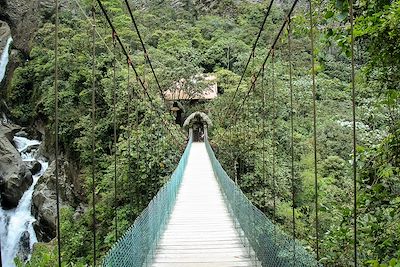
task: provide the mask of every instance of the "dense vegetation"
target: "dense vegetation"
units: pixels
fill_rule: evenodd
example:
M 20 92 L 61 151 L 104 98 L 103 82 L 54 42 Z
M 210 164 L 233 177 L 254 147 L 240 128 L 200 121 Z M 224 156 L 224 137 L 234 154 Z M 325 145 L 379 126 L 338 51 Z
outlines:
M 213 102 L 188 108 L 208 111 L 215 123 L 210 138 L 219 159 L 232 178 L 237 177 L 239 185 L 252 202 L 273 219 L 276 201 L 276 214 L 274 220 L 291 234 L 292 224 L 290 110 L 289 79 L 289 53 L 292 59 L 294 99 L 295 211 L 297 236 L 311 252 L 315 250 L 314 161 L 313 147 L 311 58 L 307 6 L 300 1 L 292 22 L 292 46 L 289 52 L 287 31 L 275 48 L 274 61 L 268 61 L 262 86 L 260 78 L 254 91 L 236 117 L 227 112 L 235 109 L 248 90 L 252 75 L 258 70 L 287 11 L 290 1 L 284 1 L 274 7 L 234 103 L 231 101 L 268 3 L 256 3 L 221 0 L 210 3 L 205 1 L 163 1 L 156 3 L 136 3 L 135 14 L 162 88 L 170 88 L 180 78 L 189 79 L 199 73 L 216 73 L 221 96 Z M 358 244 L 360 264 L 377 266 L 386 263 L 393 267 L 400 258 L 400 196 L 399 155 L 400 151 L 399 88 L 400 47 L 399 43 L 400 1 L 358 0 L 355 6 L 358 159 Z M 177 145 L 162 126 L 161 118 L 144 96 L 132 77 L 133 101 L 128 100 L 127 68 L 119 49 L 113 49 L 111 33 L 99 12 L 97 30 L 106 40 L 97 39 L 96 80 L 97 95 L 96 156 L 99 232 L 98 246 L 102 257 L 115 241 L 113 219 L 113 97 L 113 58 L 111 51 L 117 54 L 117 81 L 118 163 L 120 186 L 118 205 L 119 229 L 122 233 L 146 205 L 176 165 L 184 142 L 183 134 L 172 122 L 172 118 L 165 116 L 181 146 Z M 352 138 L 350 46 L 347 1 L 316 1 L 314 16 L 318 30 L 316 34 L 317 132 L 321 262 L 327 266 L 351 266 L 353 261 L 352 202 Z M 60 118 L 61 144 L 64 152 L 79 161 L 86 205 L 91 203 L 91 124 L 90 115 L 91 87 L 91 43 L 92 27 L 77 9 L 62 12 L 60 37 Z M 8 97 L 14 118 L 28 124 L 41 118 L 53 130 L 54 116 L 53 75 L 54 69 L 53 35 L 54 23 L 46 23 L 38 32 L 29 62 L 17 70 Z M 91 263 L 91 209 L 87 208 L 76 220 L 74 208 L 64 208 L 62 214 L 63 249 L 63 261 L 68 265 L 82 265 Z M 132 28 L 131 22 L 121 1 L 105 0 L 105 4 L 118 30 L 119 35 L 129 47 L 140 74 L 145 79 L 156 106 L 161 107 L 156 85 L 144 60 L 139 41 Z M 32 266 L 53 266 L 56 252 L 53 245 L 40 245 L 31 262 Z M 132 155 L 127 155 L 128 135 L 132 137 Z M 89 15 L 91 1 L 81 1 L 83 8 Z M 133 110 L 128 124 L 127 103 Z M 276 185 L 273 184 L 273 161 Z
M 358 245 L 360 262 L 367 265 L 389 262 L 393 267 L 400 255 L 399 237 L 399 136 L 398 79 L 396 70 L 399 65 L 398 45 L 399 1 L 382 5 L 382 1 L 360 1 L 357 6 L 356 35 L 357 98 L 358 178 Z M 317 7 L 322 12 L 315 16 L 319 22 L 318 28 L 325 29 L 317 34 L 316 60 L 317 82 L 317 153 L 318 161 L 320 248 L 321 262 L 329 266 L 351 266 L 353 261 L 353 223 L 352 147 L 350 65 L 348 6 L 346 2 L 336 1 L 336 5 L 321 2 Z M 268 61 L 263 91 L 260 82 L 238 116 L 229 121 L 221 111 L 229 104 L 238 81 L 238 76 L 234 73 L 227 74 L 222 81 L 226 94 L 209 106 L 217 124 L 212 135 L 219 152 L 219 158 L 232 176 L 238 178 L 238 183 L 252 201 L 272 218 L 274 214 L 274 197 L 276 202 L 276 221 L 292 233 L 292 221 L 290 111 L 288 46 L 286 37 L 275 52 L 275 63 Z M 294 40 L 292 47 L 294 102 L 295 204 L 296 232 L 298 239 L 307 240 L 315 252 L 315 230 L 313 128 L 310 63 L 310 42 L 305 34 L 309 19 L 299 14 L 294 18 L 293 29 Z M 260 62 L 256 56 L 255 65 L 259 66 Z M 274 163 L 276 185 L 274 186 Z

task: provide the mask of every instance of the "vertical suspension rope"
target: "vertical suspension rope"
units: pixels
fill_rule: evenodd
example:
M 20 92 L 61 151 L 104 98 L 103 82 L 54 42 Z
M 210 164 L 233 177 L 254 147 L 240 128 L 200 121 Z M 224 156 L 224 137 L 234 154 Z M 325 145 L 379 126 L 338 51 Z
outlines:
M 138 104 L 136 106 L 136 120 L 135 124 L 136 132 L 136 145 L 135 143 L 136 149 L 135 147 L 136 153 L 136 160 L 139 164 L 140 160 L 140 152 L 139 133 L 140 135 L 139 128 L 139 106 L 140 102 L 138 100 Z M 137 93 L 137 99 L 141 99 L 139 90 Z
M 265 109 L 266 96 L 264 88 L 265 69 L 265 65 L 262 66 L 262 71 L 261 75 L 262 75 L 261 83 L 262 97 L 262 175 L 263 183 L 267 182 L 266 181 L 265 168 L 265 118 L 266 114 Z M 265 202 L 267 203 L 267 201 L 265 198 Z
M 131 79 L 130 74 L 130 62 L 128 58 L 128 83 L 126 87 L 128 95 L 127 111 L 128 113 L 127 117 L 127 121 L 128 127 L 127 125 L 128 143 L 128 171 L 128 181 L 131 186 L 132 189 L 134 187 L 131 183 L 131 136 L 132 132 L 131 113 L 131 106 L 132 96 L 130 88 Z M 133 204 L 133 192 L 130 193 L 131 209 L 130 216 L 131 218 L 131 222 L 133 222 L 133 214 L 132 210 Z
M 316 242 L 316 250 L 317 262 L 320 259 L 319 254 L 319 228 L 318 207 L 319 209 L 318 200 L 318 184 L 317 161 L 317 128 L 316 121 L 317 123 L 316 104 L 316 81 L 315 66 L 314 57 L 315 59 L 314 50 L 314 23 L 313 19 L 312 0 L 309 0 L 309 6 L 310 28 L 311 50 L 312 72 L 312 83 L 313 105 L 313 135 L 314 157 L 314 183 L 315 189 L 314 187 L 315 195 L 315 220 Z
M 58 52 L 59 54 L 58 47 L 58 43 L 59 39 L 58 35 L 59 31 L 59 0 L 55 0 L 55 11 L 56 15 L 55 28 L 55 45 L 54 49 L 55 55 L 55 62 L 54 60 L 55 68 L 54 86 L 55 102 L 55 161 L 56 191 L 56 214 L 57 234 L 58 262 L 58 266 L 61 267 L 61 243 L 60 222 L 60 204 L 59 181 L 59 162 L 58 158 L 59 152 L 59 108 L 58 103 L 59 99 L 58 92 Z
M 272 175 L 273 189 L 272 187 L 273 193 L 273 213 L 274 235 L 274 242 L 276 242 L 276 188 L 276 158 L 275 160 L 276 146 L 275 135 L 276 131 L 275 126 L 276 128 L 276 110 L 275 89 L 275 48 L 273 48 L 272 53 L 272 82 L 271 80 L 272 86 L 272 139 Z
M 127 68 L 128 72 L 127 77 L 127 92 L 128 96 L 127 111 L 128 137 L 128 167 L 128 180 L 131 188 L 133 188 L 133 184 L 131 182 L 132 177 L 131 172 L 131 139 L 132 131 L 131 114 L 131 108 L 132 94 L 130 80 L 130 65 L 131 63 L 128 58 L 128 63 Z M 130 210 L 131 208 L 130 214 L 132 224 L 134 222 L 133 207 L 133 201 L 134 203 L 133 196 L 133 192 L 131 192 L 130 195 L 130 199 L 131 205 Z
M 116 78 L 116 34 L 115 32 L 112 33 L 113 41 L 114 56 L 113 61 L 113 132 L 114 154 L 114 200 L 115 222 L 115 242 L 117 242 L 118 238 L 118 215 L 117 208 L 118 210 L 117 201 L 117 132 L 116 127 L 117 129 L 116 122 L 116 91 L 117 89 Z
M 357 146 L 356 131 L 356 98 L 355 89 L 356 91 L 355 84 L 355 58 L 354 53 L 355 55 L 354 42 L 354 19 L 353 4 L 353 0 L 349 0 L 349 7 L 351 31 L 351 75 L 352 83 L 351 81 L 352 89 L 352 107 L 353 129 L 353 195 L 354 193 L 353 199 L 354 233 L 354 263 L 355 267 L 358 265 L 357 256 L 357 158 L 356 160 L 357 155 L 356 146 Z
M 96 101 L 95 103 L 96 95 L 96 79 L 95 75 L 96 59 L 96 28 L 95 5 L 95 1 L 93 0 L 92 7 L 93 30 L 92 43 L 93 47 L 92 56 L 92 111 L 92 211 L 92 219 L 93 227 L 92 225 L 93 243 L 93 266 L 96 267 L 96 207 L 96 191 L 95 193 L 96 188 L 95 165 L 95 134 L 96 112 Z
M 290 132 L 291 132 L 290 136 L 291 140 L 291 171 L 292 207 L 292 223 L 293 245 L 293 264 L 296 265 L 296 252 L 295 247 L 296 233 L 295 210 L 295 199 L 296 195 L 295 188 L 294 162 L 294 119 L 293 96 L 293 91 L 292 66 L 292 62 L 291 51 L 292 53 L 291 44 L 291 19 L 292 18 L 288 17 L 287 32 L 288 30 L 288 50 L 289 72 L 289 76 L 290 98 L 290 120 L 291 128 Z

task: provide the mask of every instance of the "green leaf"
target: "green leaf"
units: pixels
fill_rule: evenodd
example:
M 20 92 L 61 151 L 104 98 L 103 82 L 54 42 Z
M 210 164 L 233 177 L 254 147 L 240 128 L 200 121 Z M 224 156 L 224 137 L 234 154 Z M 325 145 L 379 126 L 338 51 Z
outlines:
M 328 19 L 334 16 L 334 12 L 330 10 L 326 12 L 325 15 L 325 19 Z

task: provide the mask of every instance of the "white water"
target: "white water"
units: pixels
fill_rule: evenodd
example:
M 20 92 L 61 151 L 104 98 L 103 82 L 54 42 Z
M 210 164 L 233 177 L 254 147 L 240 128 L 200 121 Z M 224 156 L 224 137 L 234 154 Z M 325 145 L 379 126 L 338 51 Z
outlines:
M 37 161 L 41 163 L 41 168 L 40 172 L 33 176 L 33 183 L 23 195 L 19 202 L 18 206 L 14 209 L 10 210 L 4 210 L 0 207 L 0 228 L 2 257 L 2 262 L 4 267 L 15 267 L 14 259 L 20 249 L 20 242 L 21 238 L 26 231 L 29 233 L 29 247 L 32 252 L 33 244 L 38 241 L 33 226 L 36 219 L 31 215 L 31 207 L 34 188 L 40 177 L 42 177 L 48 167 L 48 163 L 40 160 Z M 14 142 L 21 155 L 22 160 L 26 162 L 37 160 L 37 147 L 41 143 L 36 140 L 31 140 L 21 137 L 14 137 Z
M 0 60 L 0 84 L 4 78 L 6 72 L 6 68 L 8 64 L 9 60 L 9 49 L 11 44 L 13 40 L 11 36 L 10 36 L 7 41 L 6 46 L 5 46 L 2 54 Z M 8 120 L 5 114 L 3 112 L 2 115 L 2 123 L 4 124 L 8 123 Z
M 11 36 L 10 36 L 7 41 L 6 45 L 1 56 L 0 61 L 0 83 L 4 78 L 5 74 L 7 65 L 8 65 L 9 57 L 9 49 L 11 44 L 13 40 Z

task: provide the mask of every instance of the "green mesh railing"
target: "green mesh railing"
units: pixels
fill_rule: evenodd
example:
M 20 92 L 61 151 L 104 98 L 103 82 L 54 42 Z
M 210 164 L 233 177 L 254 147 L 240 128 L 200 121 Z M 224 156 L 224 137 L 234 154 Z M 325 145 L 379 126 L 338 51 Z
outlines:
M 217 159 L 208 141 L 206 141 L 206 146 L 213 168 L 215 174 L 222 190 L 232 216 L 235 220 L 235 223 L 243 243 L 249 250 L 249 255 L 255 254 L 253 265 L 256 266 L 260 263 L 265 267 L 296 266 L 318 266 L 317 262 L 313 256 L 297 241 L 295 241 L 281 230 L 278 226 L 276 226 L 267 218 L 265 214 L 255 207 L 229 177 Z
M 170 180 L 163 186 L 149 204 L 136 219 L 134 223 L 111 249 L 106 256 L 103 262 L 103 266 L 111 267 L 124 267 L 133 266 L 131 267 L 147 266 L 151 264 L 157 244 L 164 230 L 175 203 L 177 194 L 182 180 L 190 151 L 192 140 L 190 139 L 178 166 L 172 175 Z

